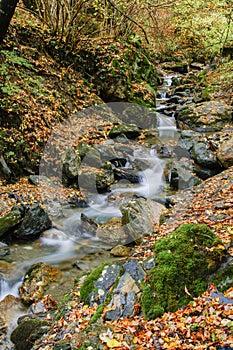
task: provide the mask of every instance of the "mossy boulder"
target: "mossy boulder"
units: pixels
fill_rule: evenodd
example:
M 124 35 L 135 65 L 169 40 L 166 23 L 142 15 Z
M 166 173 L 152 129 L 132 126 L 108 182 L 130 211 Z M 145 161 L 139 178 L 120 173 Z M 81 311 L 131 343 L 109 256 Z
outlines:
M 37 318 L 32 318 L 26 317 L 20 320 L 19 319 L 19 324 L 13 331 L 11 335 L 11 340 L 15 345 L 16 350 L 30 350 L 33 346 L 36 340 L 37 340 L 42 337 L 42 335 L 48 332 L 50 328 L 51 324 L 51 322 Z
M 225 251 L 221 241 L 206 225 L 200 224 L 183 224 L 169 236 L 160 239 L 154 244 L 155 262 L 155 268 L 152 269 L 147 283 L 144 287 L 142 298 L 142 306 L 145 316 L 149 319 L 162 315 L 165 311 L 175 311 L 179 308 L 187 305 L 189 301 L 203 293 L 207 289 L 209 278 L 220 266 L 225 257 Z
M 13 207 L 11 211 L 5 214 L 0 217 L 0 237 L 6 233 L 10 231 L 12 231 L 22 222 L 24 214 L 25 211 L 23 206 L 20 205 L 20 206 Z

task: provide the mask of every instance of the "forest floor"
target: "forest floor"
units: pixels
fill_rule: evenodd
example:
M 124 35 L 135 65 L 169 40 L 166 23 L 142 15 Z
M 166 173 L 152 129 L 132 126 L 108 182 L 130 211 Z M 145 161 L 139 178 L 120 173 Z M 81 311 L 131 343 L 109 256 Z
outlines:
M 66 66 L 59 64 L 47 54 L 42 44 L 41 26 L 39 32 L 37 20 L 32 24 L 31 18 L 21 20 L 19 14 L 12 23 L 11 31 L 3 51 L 0 55 L 2 66 L 5 70 L 0 70 L 0 77 L 4 78 L 5 92 L 1 96 L 1 110 L 7 111 L 7 117 L 1 125 L 1 131 L 6 132 L 6 142 L 7 148 L 6 161 L 17 169 L 17 159 L 20 155 L 21 150 L 28 144 L 28 159 L 32 160 L 33 166 L 38 166 L 39 156 L 42 149 L 41 144 L 46 142 L 54 127 L 72 114 L 77 112 L 83 108 L 101 102 L 99 98 L 83 78 L 77 75 L 72 66 Z M 137 350 L 148 349 L 171 349 L 222 350 L 225 345 L 229 345 L 228 349 L 233 348 L 233 303 L 223 305 L 219 297 L 215 292 L 215 287 L 211 285 L 207 291 L 184 308 L 172 313 L 165 313 L 162 317 L 148 322 L 135 309 L 135 317 L 128 319 L 121 319 L 117 322 L 106 322 L 103 329 L 97 335 L 99 342 L 107 349 L 112 348 L 120 350 L 133 349 Z M 233 233 L 233 166 L 220 174 L 207 180 L 190 191 L 185 191 L 175 198 L 176 204 L 173 208 L 165 212 L 166 220 L 161 226 L 155 226 L 154 234 L 144 238 L 142 245 L 135 247 L 131 258 L 143 259 L 153 255 L 153 245 L 158 238 L 166 236 L 183 223 L 205 223 L 217 234 L 232 255 Z M 49 350 L 53 349 L 55 335 L 59 334 L 66 339 L 72 338 L 78 348 L 82 347 L 85 334 L 81 332 L 90 326 L 89 320 L 96 311 L 79 302 L 79 285 L 73 289 L 73 299 L 69 303 L 69 311 L 64 312 L 63 317 L 55 323 L 48 336 L 43 341 L 37 349 Z M 8 183 L 3 176 L 1 180 L 0 195 L 0 214 L 4 213 L 19 202 L 30 204 L 41 201 L 41 196 L 37 186 L 30 183 L 27 176 L 14 183 Z M 208 72 L 207 83 L 211 84 L 215 82 L 221 86 L 222 95 L 227 92 L 229 100 L 232 99 L 232 88 L 227 77 L 232 73 L 232 61 L 221 69 Z M 64 194 L 67 201 L 74 200 L 81 194 L 73 189 L 66 189 Z M 28 174 L 33 173 L 33 169 L 25 162 L 25 170 Z M 233 299 L 233 287 L 224 296 Z M 14 47 L 14 53 L 9 57 L 6 52 Z M 73 323 L 77 325 L 73 333 L 69 332 Z M 46 34 L 43 34 L 44 46 L 46 43 Z M 14 154 L 17 144 L 19 151 Z M 17 120 L 19 115 L 23 120 Z M 36 41 L 38 46 L 34 45 Z M 8 196 L 12 194 L 17 196 Z

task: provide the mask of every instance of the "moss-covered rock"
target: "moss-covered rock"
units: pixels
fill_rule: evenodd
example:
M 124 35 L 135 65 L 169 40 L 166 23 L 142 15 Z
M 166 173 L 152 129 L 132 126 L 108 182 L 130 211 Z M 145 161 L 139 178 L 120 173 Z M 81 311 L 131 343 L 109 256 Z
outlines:
M 181 307 L 185 306 L 192 298 L 197 296 L 204 292 L 208 285 L 209 278 L 219 267 L 225 256 L 225 252 L 222 244 L 218 237 L 205 225 L 199 224 L 183 224 L 169 236 L 160 239 L 154 244 L 155 262 L 155 268 L 150 272 L 149 281 L 144 287 L 142 299 L 142 306 L 145 316 L 149 319 L 157 317 L 166 311 L 174 311 Z
M 37 318 L 30 318 L 26 317 L 21 320 L 19 324 L 13 331 L 11 335 L 11 341 L 14 343 L 17 350 L 30 350 L 33 346 L 36 340 L 40 338 L 41 338 L 41 336 L 49 331 L 49 326 L 51 326 L 51 322 Z
M 6 233 L 13 230 L 20 224 L 23 219 L 24 211 L 25 211 L 23 206 L 16 206 L 18 207 L 13 207 L 11 211 L 4 215 L 0 217 L 0 237 Z

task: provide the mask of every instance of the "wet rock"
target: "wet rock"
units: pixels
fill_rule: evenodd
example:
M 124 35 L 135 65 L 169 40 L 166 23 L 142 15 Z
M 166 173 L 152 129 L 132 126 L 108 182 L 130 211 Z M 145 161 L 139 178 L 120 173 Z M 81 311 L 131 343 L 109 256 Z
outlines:
M 133 169 L 124 169 L 114 168 L 113 171 L 115 178 L 118 181 L 125 180 L 130 182 L 131 183 L 140 183 L 141 178 L 138 174 L 138 172 Z
M 101 240 L 106 243 L 114 246 L 119 244 L 123 245 L 127 242 L 128 236 L 122 224 L 122 222 L 121 218 L 113 218 L 109 220 L 104 224 L 99 226 L 96 232 L 96 236 Z
M 229 133 L 228 132 L 223 135 L 222 136 L 222 140 L 220 143 L 217 153 L 217 157 L 220 161 L 221 163 L 224 167 L 226 169 L 232 166 L 233 164 L 233 132 Z
M 124 228 L 127 233 L 131 238 L 131 239 L 135 240 L 153 232 L 154 230 L 154 224 L 159 223 L 159 218 L 161 214 L 164 209 L 164 206 L 160 204 L 150 200 L 146 200 L 138 198 L 133 198 L 121 205 L 120 208 L 122 215 L 122 224 Z
M 51 324 L 51 322 L 37 318 L 33 317 L 29 318 L 31 317 L 26 316 L 25 318 L 21 318 L 19 321 L 19 325 L 15 328 L 11 334 L 11 341 L 15 344 L 16 350 L 30 350 L 33 346 L 34 344 L 41 336 L 49 331 Z
M 88 217 L 83 213 L 81 213 L 81 225 L 83 230 L 88 232 L 89 233 L 93 234 L 91 235 L 96 235 L 96 230 L 97 232 L 98 225 L 94 219 Z
M 20 296 L 21 300 L 24 304 L 28 306 L 34 302 L 40 300 L 45 294 L 47 288 L 48 288 L 49 284 L 53 282 L 58 276 L 58 270 L 44 263 L 40 262 L 39 263 L 33 264 L 26 273 L 21 287 L 19 289 Z
M 130 248 L 123 245 L 119 245 L 115 246 L 115 247 L 111 249 L 110 254 L 117 257 L 124 257 L 129 255 L 131 250 Z
M 5 233 L 13 231 L 22 221 L 24 214 L 25 210 L 23 206 L 19 205 L 20 206 L 13 207 L 11 211 L 4 215 L 0 217 L 0 236 L 4 235 Z
M 39 205 L 35 204 L 30 207 L 29 208 L 26 212 L 22 222 L 19 228 L 16 232 L 15 235 L 16 238 L 25 240 L 29 239 L 33 239 L 38 237 L 40 233 L 52 227 L 52 223 L 48 215 L 43 208 Z
M 193 103 L 188 105 L 185 109 L 178 111 L 176 115 L 177 122 L 180 129 L 189 129 L 199 131 L 211 132 L 221 130 L 226 124 L 231 122 L 232 118 L 232 111 L 230 107 L 226 103 L 222 101 L 208 101 L 197 104 Z

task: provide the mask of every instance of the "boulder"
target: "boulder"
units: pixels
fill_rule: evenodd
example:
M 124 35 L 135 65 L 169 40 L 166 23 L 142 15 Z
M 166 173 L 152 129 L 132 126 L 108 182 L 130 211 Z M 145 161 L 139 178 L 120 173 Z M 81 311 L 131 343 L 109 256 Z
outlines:
M 83 188 L 87 190 L 88 192 L 93 193 L 100 192 L 105 192 L 109 191 L 110 186 L 114 183 L 114 175 L 111 163 L 107 162 L 99 169 L 85 165 L 82 169 L 82 171 L 78 179 L 78 184 L 81 189 Z
M 201 183 L 201 181 L 194 173 L 194 168 L 193 163 L 190 159 L 186 158 L 180 158 L 182 159 L 173 162 L 171 167 L 169 176 L 168 177 L 169 183 L 172 188 L 177 190 L 180 189 L 180 190 L 190 188 Z
M 51 322 L 39 318 L 34 316 L 28 317 L 30 316 L 27 316 L 20 318 L 18 322 L 18 326 L 12 331 L 10 339 L 15 344 L 16 350 L 30 350 L 33 346 L 36 341 L 37 340 L 42 337 L 42 335 L 48 332 L 51 326 Z
M 122 317 L 130 317 L 134 315 L 135 311 L 135 306 L 139 301 L 141 295 L 140 284 L 145 277 L 146 273 L 138 261 L 133 259 L 123 264 L 119 262 L 114 264 L 106 264 L 98 267 L 88 275 L 82 284 L 80 290 L 80 300 L 92 306 L 95 304 L 101 306 L 99 316 L 100 318 L 105 305 L 107 310 L 102 316 L 107 320 L 116 320 Z
M 45 294 L 46 290 L 49 286 L 49 284 L 57 278 L 58 274 L 58 270 L 42 262 L 40 262 L 32 265 L 29 269 L 25 274 L 23 282 L 19 290 L 21 300 L 24 304 L 28 306 L 34 302 L 40 300 Z
M 133 241 L 134 241 L 151 233 L 154 232 L 154 225 L 159 222 L 159 218 L 161 214 L 165 207 L 159 203 L 153 201 L 135 197 L 123 203 L 120 208 L 122 215 L 122 224 L 124 227 L 125 231 Z
M 6 233 L 8 232 L 12 232 L 22 221 L 24 215 L 25 209 L 23 206 L 19 205 L 20 206 L 13 207 L 11 211 L 6 214 L 1 216 L 0 219 L 0 237 Z
M 183 109 L 177 112 L 176 116 L 177 120 L 178 127 L 181 129 L 189 129 L 199 131 L 212 132 L 221 130 L 225 125 L 231 122 L 232 118 L 232 111 L 231 107 L 226 104 L 225 102 L 221 101 L 207 101 L 198 104 L 194 103 L 189 104 Z
M 120 218 L 113 218 L 109 220 L 104 224 L 99 226 L 96 232 L 96 236 L 102 241 L 112 246 L 115 246 L 119 244 L 123 245 L 127 242 L 128 236 L 122 224 L 122 219 Z
M 69 179 L 73 179 L 77 177 L 79 173 L 79 169 L 81 164 L 81 159 L 79 155 L 72 146 L 65 151 L 65 152 L 62 158 L 63 166 L 63 176 L 65 176 L 69 178 Z
M 113 126 L 110 130 L 109 133 L 109 137 L 112 138 L 116 138 L 123 135 L 130 139 L 136 139 L 141 133 L 141 131 L 138 126 L 137 126 L 133 124 L 128 124 L 121 123 L 123 124 Z
M 232 166 L 233 164 L 233 132 L 229 133 L 226 133 L 222 139 L 222 143 L 221 141 L 217 152 L 217 157 L 220 161 L 224 168 L 226 169 Z
M 40 205 L 36 204 L 28 208 L 26 212 L 22 222 L 19 228 L 16 230 L 15 235 L 16 238 L 25 240 L 30 239 L 34 239 L 38 237 L 40 233 L 52 227 L 52 223 L 48 215 L 45 211 Z
M 150 276 L 145 285 L 142 296 L 142 308 L 145 315 L 148 319 L 157 317 L 168 311 L 175 311 L 179 308 L 188 304 L 190 300 L 202 294 L 207 288 L 209 282 L 215 282 L 213 275 L 218 271 L 226 270 L 226 262 L 228 254 L 222 242 L 206 225 L 200 224 L 183 224 L 171 234 L 164 238 L 158 239 L 154 246 L 155 266 L 151 271 Z M 219 281 L 217 286 L 221 286 L 221 291 L 228 288 L 232 283 L 232 277 L 233 265 L 229 263 L 227 271 Z M 219 279 L 221 274 L 217 274 Z
M 80 289 L 80 300 L 92 306 L 95 304 L 101 305 L 105 301 L 111 289 L 115 283 L 121 270 L 121 266 L 118 264 L 102 264 L 94 270 L 87 276 L 82 285 Z

